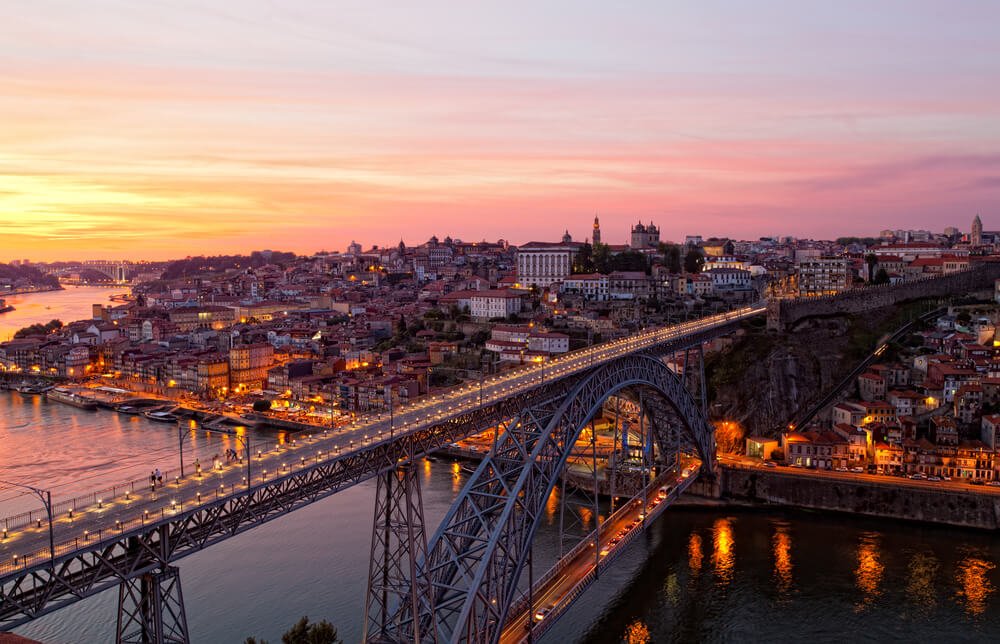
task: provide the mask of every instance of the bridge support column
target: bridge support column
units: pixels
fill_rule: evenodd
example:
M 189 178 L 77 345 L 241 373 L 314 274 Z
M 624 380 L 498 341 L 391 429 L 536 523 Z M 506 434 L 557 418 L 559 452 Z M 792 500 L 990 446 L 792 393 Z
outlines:
M 379 477 L 378 481 L 365 612 L 365 642 L 435 642 L 433 599 L 425 577 L 418 568 L 428 553 L 418 472 L 412 463 L 406 463 Z M 400 608 L 404 603 L 409 605 L 408 615 L 430 614 L 430 620 L 411 620 L 405 624 L 395 622 L 393 617 L 401 614 Z
M 146 573 L 136 578 L 125 580 L 120 584 L 116 636 L 116 644 L 190 644 L 178 567 L 168 566 L 157 572 Z

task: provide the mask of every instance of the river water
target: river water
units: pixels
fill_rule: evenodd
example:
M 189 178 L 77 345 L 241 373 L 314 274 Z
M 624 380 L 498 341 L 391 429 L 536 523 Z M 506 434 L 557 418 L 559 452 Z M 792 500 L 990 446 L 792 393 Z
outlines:
M 542 641 L 547 642 L 613 642 L 874 641 L 901 640 L 952 642 L 1000 640 L 1000 602 L 998 598 L 1000 543 L 992 534 L 815 513 L 764 513 L 672 508 L 622 555 L 617 565 L 589 589 Z M 281 633 L 302 615 L 334 622 L 347 642 L 360 640 L 375 485 L 369 481 L 179 561 L 192 642 L 208 644 L 242 643 L 249 634 L 278 643 Z M 107 411 L 89 412 L 11 392 L 0 392 L 0 478 L 51 487 L 55 500 L 146 474 L 151 467 L 172 468 L 177 458 L 177 433 L 173 427 Z M 17 632 L 54 644 L 112 642 L 117 594 L 112 590 L 38 619 Z M 437 526 L 465 478 L 454 464 L 443 461 L 423 464 L 423 496 L 429 526 Z M 556 556 L 557 512 L 551 507 L 534 549 L 539 571 Z M 0 491 L 0 516 L 32 507 L 34 497 Z M 202 435 L 186 446 L 204 455 L 219 451 L 218 437 Z M 102 289 L 94 302 L 106 300 L 108 291 Z M 90 300 L 76 317 L 88 316 Z
M 68 286 L 65 290 L 19 295 L 3 296 L 7 303 L 15 307 L 14 311 L 0 314 L 0 341 L 8 341 L 18 329 L 35 324 L 46 323 L 53 319 L 58 319 L 65 323 L 77 320 L 91 318 L 93 304 L 109 304 L 109 296 L 124 292 L 123 287 L 107 288 L 108 287 Z

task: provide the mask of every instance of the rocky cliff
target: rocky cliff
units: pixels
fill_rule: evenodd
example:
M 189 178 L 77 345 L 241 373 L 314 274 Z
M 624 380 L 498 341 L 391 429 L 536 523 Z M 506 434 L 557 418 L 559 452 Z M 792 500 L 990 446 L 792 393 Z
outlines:
M 880 338 L 903 324 L 913 313 L 924 305 L 912 304 L 868 312 L 863 316 L 846 316 L 803 322 L 793 331 L 784 332 L 766 331 L 760 319 L 746 326 L 743 334 L 730 349 L 708 357 L 706 363 L 711 417 L 739 421 L 746 435 L 777 435 L 799 411 L 814 404 L 856 366 L 877 344 Z

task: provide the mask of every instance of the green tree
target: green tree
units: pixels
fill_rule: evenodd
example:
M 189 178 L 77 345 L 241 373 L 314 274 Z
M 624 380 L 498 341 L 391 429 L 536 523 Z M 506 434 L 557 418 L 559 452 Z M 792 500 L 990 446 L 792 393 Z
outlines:
M 689 273 L 699 273 L 704 265 L 704 258 L 700 252 L 696 249 L 692 248 L 687 253 L 684 258 L 684 270 Z
M 868 271 L 869 280 L 873 282 L 876 271 L 875 268 L 877 266 L 878 262 L 877 256 L 873 253 L 868 253 L 865 257 L 865 261 L 867 265 Z
M 579 250 L 574 259 L 574 263 L 572 269 L 573 273 L 581 274 L 594 273 L 595 269 L 593 258 L 593 248 L 590 243 L 585 243 Z
M 339 637 L 337 629 L 330 623 L 325 620 L 315 623 L 310 623 L 309 618 L 304 615 L 298 622 L 282 635 L 282 644 L 343 644 L 343 640 Z M 268 644 L 267 640 L 259 640 L 254 637 L 247 637 L 244 644 Z
M 661 242 L 658 249 L 663 257 L 664 264 L 670 273 L 676 274 L 681 272 L 682 264 L 680 247 L 674 244 L 669 244 Z
M 17 339 L 33 335 L 46 335 L 62 328 L 63 324 L 59 319 L 54 319 L 45 324 L 34 324 L 20 329 L 14 334 L 14 338 Z
M 610 273 L 612 269 L 611 261 L 612 257 L 609 246 L 603 243 L 595 245 L 593 252 L 593 262 L 594 270 L 599 273 L 604 274 Z

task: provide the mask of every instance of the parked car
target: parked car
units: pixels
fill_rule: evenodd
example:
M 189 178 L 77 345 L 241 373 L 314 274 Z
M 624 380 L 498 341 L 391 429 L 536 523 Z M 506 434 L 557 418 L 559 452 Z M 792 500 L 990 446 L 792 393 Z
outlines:
M 928 481 L 935 482 L 939 482 L 943 479 L 937 476 L 931 476 L 927 478 Z
M 840 472 L 847 472 L 849 471 L 848 468 L 844 467 L 839 467 L 835 468 L 835 471 Z
M 990 481 L 985 484 L 992 487 L 1000 487 L 1000 481 Z
M 860 474 L 865 472 L 864 468 L 860 467 L 852 467 L 850 471 L 854 473 L 858 473 Z
M 776 468 L 777 466 L 776 462 L 770 461 L 766 461 L 762 464 L 766 467 L 771 468 Z
M 921 473 L 914 473 L 909 476 L 910 479 L 915 480 L 925 480 L 927 479 L 926 475 L 925 475 Z

